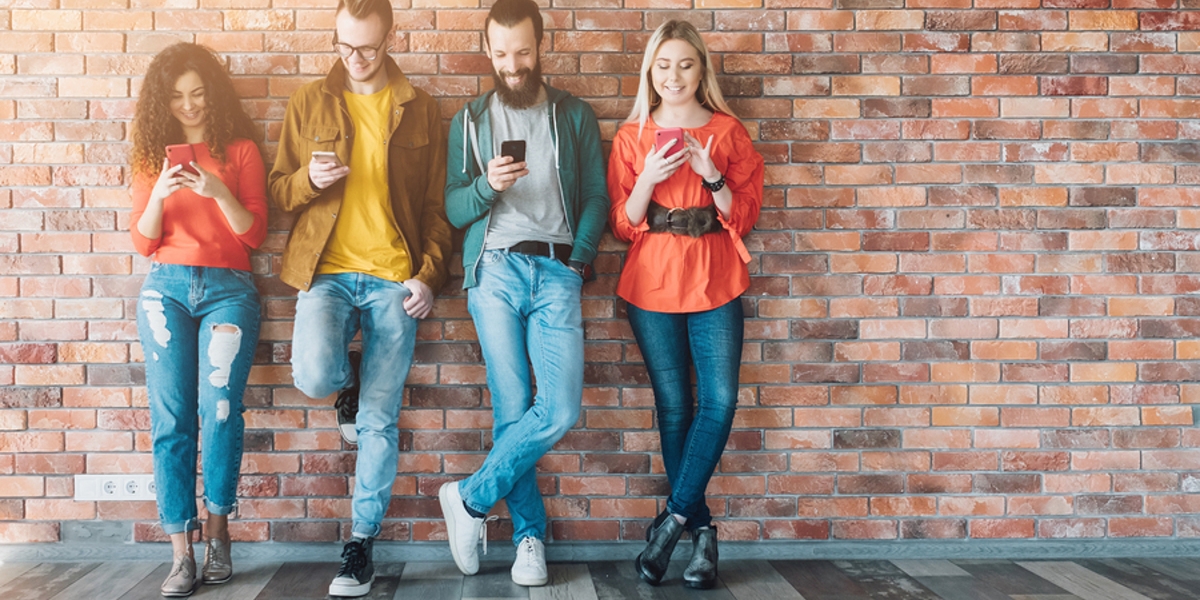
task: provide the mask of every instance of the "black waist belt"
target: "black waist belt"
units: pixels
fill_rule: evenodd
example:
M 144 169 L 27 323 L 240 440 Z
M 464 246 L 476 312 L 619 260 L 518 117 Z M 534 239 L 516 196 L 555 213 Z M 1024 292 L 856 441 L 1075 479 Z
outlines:
M 723 227 L 717 218 L 717 211 L 714 205 L 686 209 L 677 207 L 670 209 L 651 201 L 648 206 L 646 215 L 650 232 L 667 232 L 679 235 L 688 235 L 692 237 L 699 237 L 705 234 L 721 231 Z
M 572 246 L 565 244 L 558 244 L 535 241 L 522 241 L 508 248 L 509 253 L 510 252 L 554 258 L 566 265 L 569 263 L 570 258 L 572 251 Z

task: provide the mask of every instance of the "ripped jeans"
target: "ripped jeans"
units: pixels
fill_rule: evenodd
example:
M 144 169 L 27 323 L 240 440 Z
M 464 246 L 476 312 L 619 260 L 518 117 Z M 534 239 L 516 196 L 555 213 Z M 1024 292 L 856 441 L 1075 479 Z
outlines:
M 203 445 L 202 466 L 206 509 L 212 514 L 227 515 L 234 510 L 243 446 L 243 395 L 258 341 L 260 317 L 259 299 L 251 273 L 233 269 L 157 263 L 152 265 L 137 302 L 137 326 L 144 354 L 150 413 L 156 495 L 162 528 L 168 535 L 197 529 L 196 474 L 198 436 Z

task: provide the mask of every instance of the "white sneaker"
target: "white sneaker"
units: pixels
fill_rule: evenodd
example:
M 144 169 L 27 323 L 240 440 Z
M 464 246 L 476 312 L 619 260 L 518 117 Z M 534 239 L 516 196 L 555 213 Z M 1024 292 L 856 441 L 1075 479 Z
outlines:
M 513 582 L 522 586 L 542 586 L 548 583 L 548 575 L 544 551 L 543 541 L 527 535 L 518 546 L 517 553 L 511 572 Z
M 439 501 L 446 524 L 448 539 L 452 555 L 456 565 L 464 575 L 472 575 L 478 572 L 479 566 L 478 546 L 483 532 L 484 519 L 472 517 L 466 510 L 459 492 L 459 481 L 444 483 L 439 490 Z

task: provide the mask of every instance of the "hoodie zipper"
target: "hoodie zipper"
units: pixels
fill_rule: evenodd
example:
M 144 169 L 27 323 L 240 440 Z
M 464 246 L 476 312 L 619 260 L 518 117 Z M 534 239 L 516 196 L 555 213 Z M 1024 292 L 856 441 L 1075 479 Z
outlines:
M 564 218 L 569 232 L 572 238 L 572 248 L 574 244 L 575 233 L 569 215 L 565 193 L 562 184 L 562 169 L 561 158 L 559 150 L 560 144 L 560 137 L 557 126 L 557 104 L 550 104 L 551 122 L 552 126 L 551 129 L 553 136 L 553 146 L 555 154 L 556 164 L 558 172 L 556 178 L 560 194 L 560 199 L 564 213 Z

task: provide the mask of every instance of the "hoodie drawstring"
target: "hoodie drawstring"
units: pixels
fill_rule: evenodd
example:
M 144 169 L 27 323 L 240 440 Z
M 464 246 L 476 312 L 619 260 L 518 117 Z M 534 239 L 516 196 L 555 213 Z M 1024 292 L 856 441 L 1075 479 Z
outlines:
M 559 146 L 560 142 L 557 125 L 557 111 L 555 106 L 551 103 L 550 110 L 552 118 L 553 144 L 553 149 L 555 157 L 555 167 L 561 169 L 561 163 L 559 155 Z

